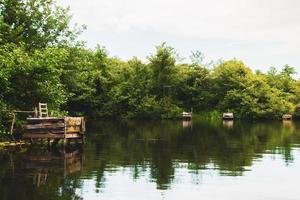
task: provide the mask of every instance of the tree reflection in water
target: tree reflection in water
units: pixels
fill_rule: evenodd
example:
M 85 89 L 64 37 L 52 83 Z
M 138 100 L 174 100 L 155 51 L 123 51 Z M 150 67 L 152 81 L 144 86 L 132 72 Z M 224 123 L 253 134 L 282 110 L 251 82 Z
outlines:
M 188 168 L 193 174 L 211 167 L 218 170 L 221 175 L 241 176 L 247 167 L 251 166 L 254 160 L 258 159 L 266 152 L 270 153 L 282 154 L 287 164 L 293 160 L 291 153 L 292 146 L 299 143 L 300 135 L 296 131 L 296 125 L 300 125 L 292 123 L 283 125 L 279 122 L 249 123 L 237 122 L 224 125 L 223 122 L 212 123 L 205 121 L 193 121 L 193 127 L 188 126 L 180 121 L 174 122 L 166 121 L 160 122 L 133 121 L 125 123 L 103 122 L 95 124 L 94 128 L 90 135 L 87 149 L 92 152 L 88 154 L 96 157 L 89 159 L 92 163 L 99 155 L 102 159 L 97 161 L 102 170 L 113 167 L 122 167 L 126 166 L 135 168 L 134 178 L 139 178 L 139 171 L 145 171 L 145 169 L 150 168 L 150 178 L 157 183 L 157 189 L 166 189 L 170 186 L 175 174 L 174 174 L 177 162 L 187 163 Z M 94 161 L 93 165 L 98 165 Z M 99 174 L 103 177 L 103 172 Z M 100 176 L 97 180 L 101 180 Z
M 178 169 L 187 169 L 195 178 L 207 170 L 213 170 L 218 172 L 220 176 L 242 176 L 245 171 L 250 169 L 254 161 L 262 157 L 265 153 L 280 154 L 287 165 L 293 162 L 292 149 L 300 143 L 299 123 L 266 122 L 262 123 L 239 122 L 235 120 L 234 124 L 225 124 L 221 121 L 214 122 L 199 120 L 193 120 L 193 124 L 184 124 L 180 121 L 136 121 L 120 122 L 106 121 L 93 123 L 90 127 L 86 144 L 83 150 L 70 150 L 65 153 L 60 150 L 50 151 L 33 150 L 29 152 L 7 153 L 1 154 L 0 173 L 1 180 L 0 185 L 0 194 L 3 199 L 81 199 L 76 190 L 82 188 L 85 180 L 95 180 L 95 192 L 101 192 L 106 186 L 106 177 L 107 173 L 113 174 L 123 170 L 128 171 L 133 180 L 138 180 L 142 177 L 147 177 L 148 180 L 156 183 L 157 189 L 162 190 L 169 189 L 176 178 Z

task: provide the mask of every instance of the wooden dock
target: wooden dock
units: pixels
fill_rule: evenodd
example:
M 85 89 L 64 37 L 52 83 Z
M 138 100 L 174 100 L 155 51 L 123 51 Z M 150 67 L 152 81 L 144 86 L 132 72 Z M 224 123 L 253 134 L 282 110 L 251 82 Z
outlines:
M 222 119 L 225 120 L 233 120 L 234 118 L 234 117 L 233 113 L 223 113 Z
M 291 120 L 292 120 L 293 116 L 290 114 L 285 114 L 282 116 L 282 120 L 288 120 L 286 121 Z
M 27 118 L 27 123 L 24 127 L 24 131 L 23 138 L 32 141 L 39 139 L 47 139 L 49 143 L 51 139 L 55 140 L 57 142 L 61 139 L 65 144 L 68 139 L 81 139 L 83 142 L 85 135 L 85 121 L 84 117 L 65 117 L 61 118 L 55 117 L 42 117 L 38 118 Z
M 182 115 L 183 120 L 191 120 L 192 118 L 192 112 L 183 112 Z

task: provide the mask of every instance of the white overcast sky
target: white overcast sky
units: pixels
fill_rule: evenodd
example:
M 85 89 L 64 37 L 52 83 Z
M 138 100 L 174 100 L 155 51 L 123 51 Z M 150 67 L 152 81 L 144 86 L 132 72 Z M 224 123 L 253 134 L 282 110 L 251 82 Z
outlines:
M 124 59 L 129 59 L 135 55 L 143 59 L 155 51 L 155 46 L 164 42 L 176 49 L 181 56 L 188 58 L 191 51 L 198 50 L 202 51 L 208 60 L 227 59 L 236 58 L 242 60 L 251 68 L 266 71 L 271 65 L 279 68 L 285 64 L 296 67 L 299 77 L 300 71 L 300 0 L 84 0 L 58 0 L 59 5 L 70 6 L 73 22 L 88 25 L 81 38 L 87 42 L 87 46 L 92 48 L 99 44 L 106 47 L 111 56 L 117 56 Z

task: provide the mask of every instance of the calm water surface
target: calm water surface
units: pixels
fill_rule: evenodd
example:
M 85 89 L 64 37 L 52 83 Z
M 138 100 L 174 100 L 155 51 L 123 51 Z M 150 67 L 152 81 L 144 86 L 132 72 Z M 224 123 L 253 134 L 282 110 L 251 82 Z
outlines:
M 241 199 L 245 200 L 277 200 L 281 199 L 300 200 L 299 184 L 300 180 L 300 123 L 264 122 L 244 122 L 224 123 L 220 121 L 193 120 L 193 123 L 178 121 L 133 121 L 122 123 L 113 121 L 97 122 L 90 125 L 87 141 L 83 148 L 79 148 L 74 145 L 69 146 L 66 150 L 59 148 L 50 150 L 46 148 L 19 149 L 18 151 L 6 151 L 0 153 L 0 199 L 32 200 L 63 199 L 102 199 L 115 200 L 168 199 L 237 200 Z

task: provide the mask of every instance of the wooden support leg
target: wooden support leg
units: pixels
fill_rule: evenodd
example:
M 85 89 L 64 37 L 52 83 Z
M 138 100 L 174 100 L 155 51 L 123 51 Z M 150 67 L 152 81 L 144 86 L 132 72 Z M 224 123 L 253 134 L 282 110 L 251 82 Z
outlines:
M 68 142 L 66 138 L 63 139 L 63 143 L 64 149 L 67 145 L 67 141 Z

